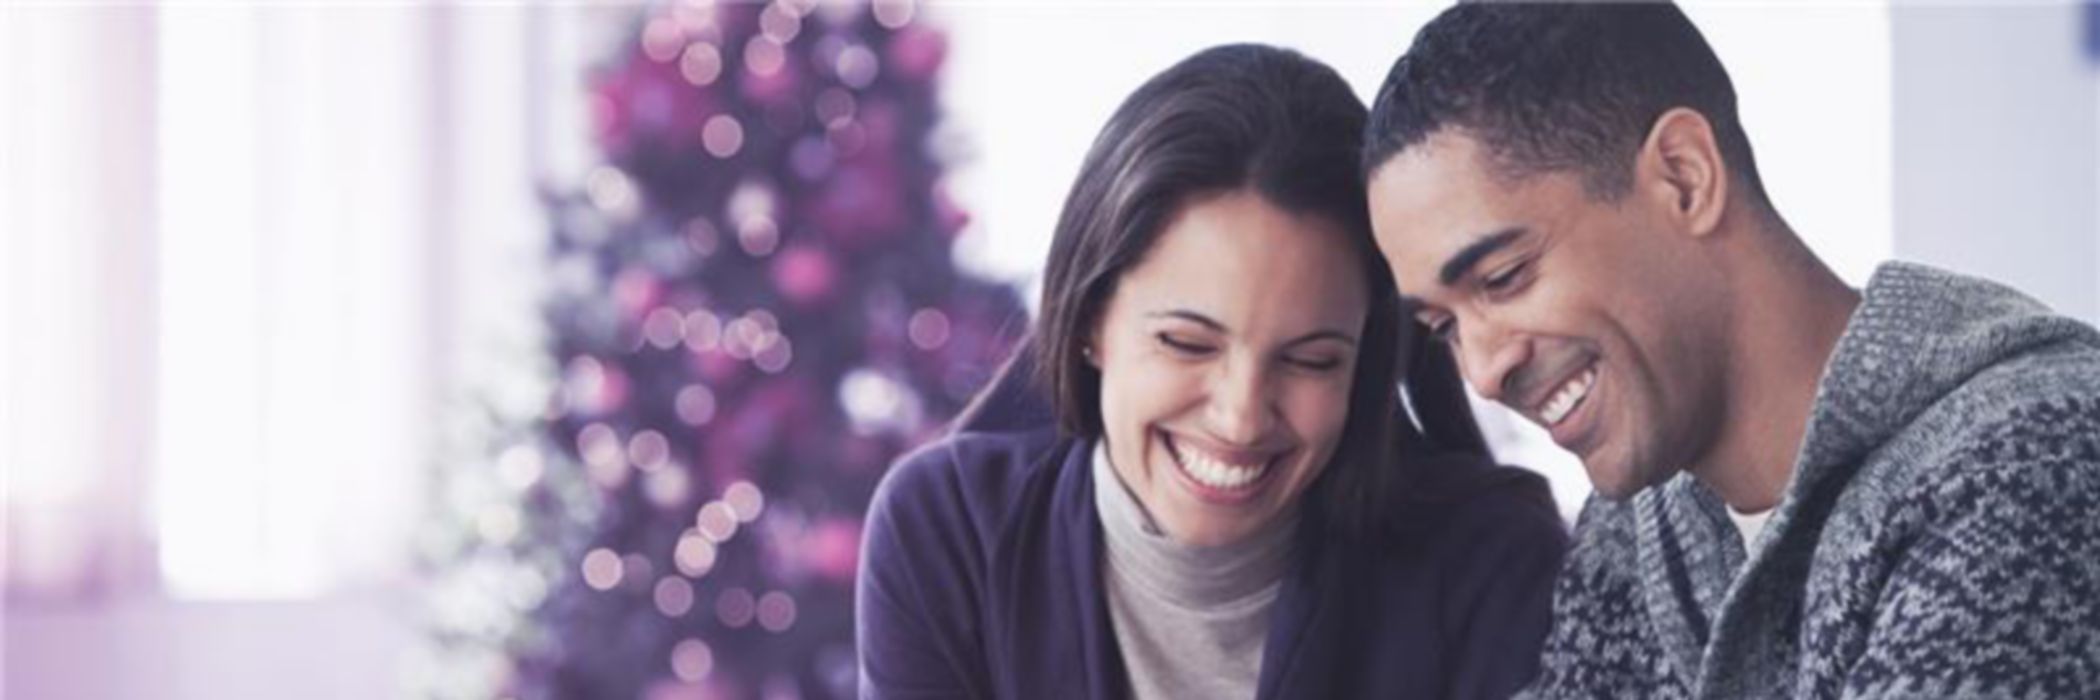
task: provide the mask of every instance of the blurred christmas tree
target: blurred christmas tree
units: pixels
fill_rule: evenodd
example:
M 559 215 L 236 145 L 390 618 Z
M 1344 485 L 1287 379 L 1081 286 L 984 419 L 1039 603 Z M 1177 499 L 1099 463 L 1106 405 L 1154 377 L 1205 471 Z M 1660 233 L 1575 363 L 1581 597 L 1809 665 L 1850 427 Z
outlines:
M 556 376 L 533 434 L 506 432 L 496 410 L 472 437 L 495 452 L 484 471 L 505 488 L 449 487 L 457 535 L 432 546 L 450 579 L 484 566 L 456 588 L 483 591 L 522 576 L 524 589 L 485 607 L 526 602 L 513 625 L 453 620 L 454 647 L 501 648 L 501 662 L 466 659 L 502 695 L 524 698 L 851 697 L 855 689 L 851 595 L 864 505 L 888 461 L 932 434 L 989 376 L 1025 324 L 1016 293 L 957 271 L 950 250 L 966 218 L 945 196 L 935 141 L 936 81 L 946 42 L 904 3 L 681 3 L 645 9 L 630 43 L 592 76 L 596 137 L 605 159 L 576 194 L 549 197 L 555 228 L 547 315 Z M 487 499 L 461 493 L 513 498 L 518 512 L 484 517 Z

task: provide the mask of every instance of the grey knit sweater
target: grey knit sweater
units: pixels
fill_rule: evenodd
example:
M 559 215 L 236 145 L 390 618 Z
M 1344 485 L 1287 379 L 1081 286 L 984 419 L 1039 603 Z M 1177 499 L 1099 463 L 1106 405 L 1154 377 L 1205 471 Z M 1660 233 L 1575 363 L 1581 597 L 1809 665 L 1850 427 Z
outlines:
M 1620 502 L 1592 499 L 1578 520 L 1575 546 L 1556 588 L 1554 626 L 1531 697 L 1662 698 L 2089 698 L 2100 697 L 2100 334 L 2004 287 L 1915 265 L 1892 263 L 1877 269 L 1820 382 L 1793 475 L 1749 562 L 1719 497 L 1685 474 Z

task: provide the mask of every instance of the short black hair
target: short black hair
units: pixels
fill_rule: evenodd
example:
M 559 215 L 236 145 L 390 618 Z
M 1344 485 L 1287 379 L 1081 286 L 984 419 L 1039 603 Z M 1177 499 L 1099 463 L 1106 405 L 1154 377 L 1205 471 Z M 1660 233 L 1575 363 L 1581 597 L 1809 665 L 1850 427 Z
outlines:
M 1332 462 L 1306 496 L 1329 522 L 1346 530 L 1363 530 L 1392 509 L 1391 495 L 1408 480 L 1403 460 L 1435 450 L 1486 455 L 1486 446 L 1462 393 L 1453 359 L 1428 345 L 1401 312 L 1397 288 L 1372 238 L 1362 174 L 1357 167 L 1367 109 L 1333 68 L 1288 49 L 1239 43 L 1203 50 L 1148 80 L 1120 105 L 1090 147 L 1056 224 L 1044 274 L 1040 310 L 1025 345 L 959 421 L 959 429 L 999 424 L 1001 410 L 1026 416 L 1047 413 L 1067 436 L 1101 436 L 1100 374 L 1081 354 L 1121 277 L 1144 257 L 1172 217 L 1191 201 L 1242 188 L 1293 214 L 1319 217 L 1339 226 L 1358 260 L 1355 271 L 1366 286 L 1368 309 L 1349 399 L 1349 416 Z M 1413 406 L 1424 422 L 1419 430 L 1400 413 L 1395 389 L 1405 362 Z M 1038 391 L 1046 410 L 1034 410 L 1027 395 Z
M 1361 167 L 1366 176 L 1396 155 L 1443 129 L 1455 127 L 1487 148 L 1498 175 L 1515 180 L 1546 172 L 1567 171 L 1579 174 L 1587 193 L 1596 200 L 1615 200 L 1629 190 L 1635 155 L 1660 115 L 1679 106 L 1700 112 L 1712 125 L 1725 166 L 1741 180 L 1751 201 L 1769 209 L 1748 139 L 1738 119 L 1736 97 L 1729 75 L 1701 34 L 1679 8 L 1668 2 L 1570 3 L 1461 2 L 1438 15 L 1418 32 L 1410 49 L 1394 63 L 1375 100 L 1365 134 Z

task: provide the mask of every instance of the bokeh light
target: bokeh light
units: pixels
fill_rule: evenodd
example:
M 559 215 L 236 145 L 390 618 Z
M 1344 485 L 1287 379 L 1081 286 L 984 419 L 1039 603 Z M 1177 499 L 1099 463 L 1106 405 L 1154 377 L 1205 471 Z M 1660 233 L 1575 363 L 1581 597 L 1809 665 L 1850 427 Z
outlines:
M 713 392 L 702 384 L 691 384 L 679 390 L 674 399 L 674 409 L 682 423 L 695 427 L 705 426 L 714 418 L 717 408 Z
M 639 193 L 630 179 L 616 167 L 600 166 L 592 170 L 585 181 L 587 195 L 595 206 L 614 218 L 622 220 L 631 219 L 638 214 L 642 205 Z
M 733 537 L 738 528 L 739 522 L 728 505 L 720 501 L 710 501 L 699 510 L 696 516 L 696 527 L 702 536 L 716 543 L 723 542 Z
M 706 678 L 713 671 L 714 661 L 712 650 L 704 641 L 694 638 L 688 638 L 677 643 L 672 650 L 670 661 L 674 675 L 681 680 L 687 682 L 697 682 Z
M 623 563 L 618 555 L 606 548 L 596 548 L 588 552 L 581 563 L 581 572 L 586 584 L 594 590 L 607 591 L 620 584 L 623 575 Z
M 752 257 L 765 257 L 777 250 L 780 242 L 780 235 L 777 224 L 770 217 L 758 216 L 746 219 L 738 226 L 738 240 L 741 248 Z
M 887 28 L 894 29 L 902 28 L 912 20 L 915 12 L 914 3 L 910 0 L 872 0 L 871 5 L 872 12 L 878 23 Z
M 628 466 L 618 436 L 612 428 L 603 423 L 590 423 L 579 432 L 577 440 L 578 452 L 585 462 L 586 468 L 593 481 L 602 487 L 608 489 L 617 488 L 626 482 Z
M 504 484 L 515 491 L 523 491 L 530 488 L 538 482 L 544 470 L 544 461 L 539 449 L 526 445 L 515 445 L 504 450 L 497 462 L 499 476 Z
M 688 530 L 680 537 L 674 553 L 674 562 L 679 571 L 686 576 L 696 578 L 703 577 L 711 572 L 717 561 L 717 549 L 714 542 L 694 530 Z
M 788 368 L 793 358 L 792 343 L 784 336 L 775 334 L 768 337 L 768 342 L 754 354 L 752 359 L 755 366 L 767 374 L 779 374 Z
M 840 81 L 856 89 L 866 87 L 874 81 L 879 71 L 879 60 L 873 51 L 862 45 L 855 44 L 848 46 L 839 53 L 835 68 Z
M 669 446 L 668 441 L 663 434 L 653 429 L 644 429 L 639 431 L 629 440 L 627 454 L 634 466 L 645 472 L 653 472 L 659 470 L 669 461 Z
M 756 613 L 756 601 L 747 589 L 740 587 L 730 587 L 722 592 L 717 598 L 715 607 L 718 619 L 724 625 L 733 629 L 743 628 L 752 622 Z
M 782 591 L 773 591 L 767 593 L 758 600 L 756 617 L 760 626 L 769 631 L 776 632 L 784 631 L 793 625 L 797 616 L 797 607 L 793 597 Z
M 667 62 L 678 57 L 680 50 L 684 47 L 686 38 L 683 29 L 675 18 L 666 16 L 652 19 L 644 26 L 640 40 L 644 53 L 652 59 L 661 62 Z
M 746 69 L 758 76 L 769 76 L 780 70 L 785 62 L 785 51 L 781 43 L 769 37 L 761 35 L 753 38 L 745 44 L 744 56 Z
M 670 468 L 659 469 L 646 475 L 643 479 L 644 494 L 651 503 L 661 508 L 670 509 L 686 504 L 691 492 L 691 479 L 686 470 L 673 463 Z
M 658 580 L 652 595 L 653 601 L 658 611 L 664 616 L 675 618 L 685 615 L 692 607 L 694 600 L 694 593 L 691 583 L 681 576 L 675 575 L 667 575 Z
M 731 510 L 737 520 L 748 524 L 757 518 L 764 512 L 765 498 L 761 489 L 750 481 L 737 481 L 726 488 L 721 499 Z
M 719 49 L 713 43 L 703 42 L 695 42 L 684 47 L 679 59 L 680 76 L 696 87 L 703 87 L 711 84 L 719 78 L 723 65 Z
M 705 217 L 697 217 L 689 220 L 683 231 L 685 242 L 695 253 L 704 258 L 713 255 L 720 247 L 720 233 L 713 223 Z
M 914 345 L 924 350 L 935 350 L 947 343 L 951 329 L 947 315 L 938 309 L 926 308 L 913 313 L 907 324 L 907 334 Z
M 722 323 L 716 315 L 709 311 L 702 309 L 688 313 L 685 323 L 686 330 L 685 341 L 689 350 L 697 353 L 713 351 L 719 344 L 722 332 Z
M 709 154 L 719 158 L 728 158 L 736 154 L 743 146 L 745 135 L 742 124 L 732 115 L 720 114 L 707 119 L 702 132 L 703 146 Z
M 650 344 L 659 349 L 669 349 L 678 345 L 682 342 L 685 331 L 684 317 L 675 309 L 668 307 L 660 307 L 651 311 L 643 322 L 643 335 Z

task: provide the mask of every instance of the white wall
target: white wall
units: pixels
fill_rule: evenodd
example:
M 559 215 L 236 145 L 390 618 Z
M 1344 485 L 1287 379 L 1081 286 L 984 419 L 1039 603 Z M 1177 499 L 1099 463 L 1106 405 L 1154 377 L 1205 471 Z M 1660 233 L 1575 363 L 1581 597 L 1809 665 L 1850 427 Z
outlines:
M 2100 158 L 2100 65 L 2082 53 L 2080 31 L 2089 8 L 2079 2 L 2003 4 L 1898 4 L 1893 11 L 1895 255 L 2007 282 L 2068 314 L 2090 321 L 2100 319 Z

